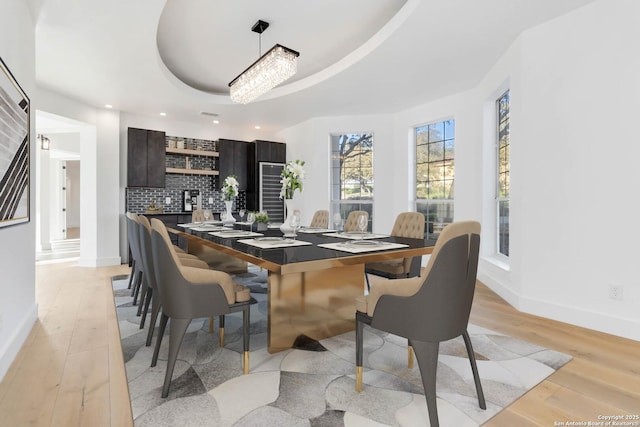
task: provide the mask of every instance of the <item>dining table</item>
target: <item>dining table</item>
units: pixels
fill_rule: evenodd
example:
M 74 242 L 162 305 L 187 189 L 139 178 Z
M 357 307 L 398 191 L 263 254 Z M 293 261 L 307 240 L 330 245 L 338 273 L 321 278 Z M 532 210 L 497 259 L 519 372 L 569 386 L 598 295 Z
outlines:
M 435 239 L 413 239 L 366 232 L 338 232 L 334 230 L 306 227 L 299 229 L 295 237 L 285 237 L 279 228 L 274 227 L 259 232 L 237 225 L 233 228 L 224 227 L 214 221 L 204 224 L 181 224 L 167 230 L 185 240 L 189 250 L 207 247 L 267 270 L 267 295 L 268 351 L 272 353 L 291 348 L 306 340 L 320 340 L 354 330 L 355 326 L 355 298 L 366 293 L 365 263 L 427 255 L 433 251 Z

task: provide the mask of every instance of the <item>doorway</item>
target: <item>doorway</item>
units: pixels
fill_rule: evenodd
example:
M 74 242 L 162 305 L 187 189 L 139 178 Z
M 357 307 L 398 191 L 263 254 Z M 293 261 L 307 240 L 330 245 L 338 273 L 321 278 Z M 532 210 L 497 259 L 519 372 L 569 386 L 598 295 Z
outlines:
M 36 230 L 36 261 L 44 261 L 78 259 L 80 255 L 81 235 L 80 212 L 80 132 L 75 124 L 57 116 L 36 111 L 36 129 L 39 141 L 46 139 L 48 143 L 44 146 L 38 143 L 36 167 L 37 186 L 36 197 Z

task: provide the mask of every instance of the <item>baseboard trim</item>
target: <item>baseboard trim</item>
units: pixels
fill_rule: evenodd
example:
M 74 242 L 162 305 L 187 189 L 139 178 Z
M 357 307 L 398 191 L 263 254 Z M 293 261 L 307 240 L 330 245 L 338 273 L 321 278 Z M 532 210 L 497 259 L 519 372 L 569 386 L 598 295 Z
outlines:
M 632 340 L 640 341 L 640 321 L 587 310 L 578 307 L 540 299 L 527 296 L 515 291 L 491 274 L 478 271 L 478 280 L 484 284 L 515 308 L 521 312 L 546 318 Z
M 36 303 L 26 313 L 19 325 L 5 345 L 0 350 L 0 382 L 2 380 L 28 337 L 35 322 L 36 322 L 38 315 L 38 307 Z
M 640 321 L 636 320 L 593 311 L 586 310 L 579 307 L 547 301 L 529 297 L 521 296 L 519 310 L 523 312 L 597 331 L 637 341 L 640 341 Z

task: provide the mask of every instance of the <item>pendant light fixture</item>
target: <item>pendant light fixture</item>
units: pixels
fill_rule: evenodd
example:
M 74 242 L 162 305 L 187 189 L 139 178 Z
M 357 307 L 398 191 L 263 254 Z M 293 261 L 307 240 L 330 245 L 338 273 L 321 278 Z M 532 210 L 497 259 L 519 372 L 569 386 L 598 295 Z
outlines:
M 236 103 L 246 104 L 252 101 L 288 79 L 297 72 L 297 58 L 300 53 L 279 44 L 276 44 L 256 61 L 239 75 L 229 83 L 231 100 Z M 261 54 L 261 34 L 269 27 L 269 23 L 259 19 L 250 30 L 260 35 L 259 44 L 259 49 Z

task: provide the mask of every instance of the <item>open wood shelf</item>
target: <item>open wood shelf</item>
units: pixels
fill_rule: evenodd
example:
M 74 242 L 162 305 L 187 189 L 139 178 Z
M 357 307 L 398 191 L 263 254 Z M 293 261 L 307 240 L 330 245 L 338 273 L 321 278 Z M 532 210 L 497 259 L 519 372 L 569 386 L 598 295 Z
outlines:
M 204 156 L 211 157 L 219 157 L 219 153 L 216 151 L 210 151 L 198 150 L 186 149 L 170 148 L 166 148 L 166 153 L 170 153 L 184 155 Z
M 208 175 L 212 176 L 219 175 L 219 171 L 215 170 L 204 170 L 192 169 L 170 168 L 166 168 L 166 173 L 180 174 L 201 175 Z

